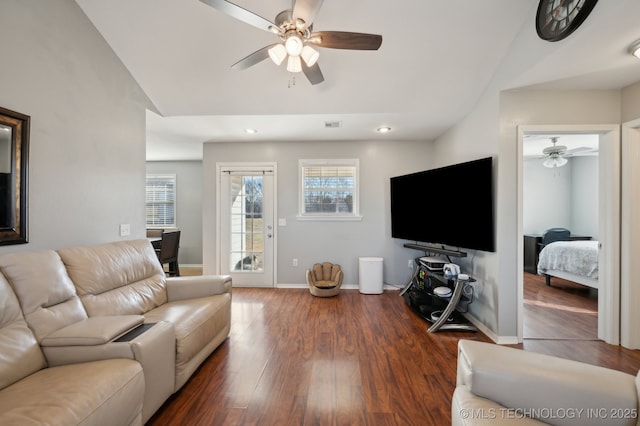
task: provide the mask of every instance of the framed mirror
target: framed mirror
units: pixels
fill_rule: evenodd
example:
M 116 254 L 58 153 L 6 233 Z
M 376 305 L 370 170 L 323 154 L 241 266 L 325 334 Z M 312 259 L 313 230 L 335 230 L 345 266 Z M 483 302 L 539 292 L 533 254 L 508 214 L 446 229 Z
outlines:
M 0 107 L 0 245 L 21 244 L 28 242 L 28 230 L 27 226 L 28 216 L 28 166 L 30 117 L 26 115 Z

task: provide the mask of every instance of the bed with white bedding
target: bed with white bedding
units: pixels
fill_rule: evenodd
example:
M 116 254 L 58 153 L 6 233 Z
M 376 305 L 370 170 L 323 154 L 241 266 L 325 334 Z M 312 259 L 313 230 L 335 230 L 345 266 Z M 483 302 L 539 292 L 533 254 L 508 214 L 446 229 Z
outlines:
M 588 241 L 579 240 L 577 241 L 558 241 L 548 244 L 540 251 L 539 260 L 537 267 L 538 274 L 546 276 L 547 285 L 550 285 L 550 277 L 554 276 L 576 282 L 580 284 L 598 289 L 598 241 L 586 240 Z

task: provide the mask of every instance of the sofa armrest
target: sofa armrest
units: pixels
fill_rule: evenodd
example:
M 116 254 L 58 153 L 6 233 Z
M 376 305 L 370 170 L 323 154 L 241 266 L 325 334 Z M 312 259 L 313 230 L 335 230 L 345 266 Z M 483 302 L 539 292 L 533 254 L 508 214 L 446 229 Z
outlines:
M 231 292 L 232 281 L 230 275 L 206 275 L 202 276 L 167 277 L 167 296 L 169 302 L 183 300 L 198 298 L 227 293 Z
M 507 408 L 526 409 L 537 411 L 559 412 L 567 409 L 606 414 L 608 422 L 614 420 L 611 413 L 626 413 L 626 418 L 617 419 L 620 424 L 635 424 L 634 420 L 637 415 L 638 401 L 634 376 L 618 371 L 579 362 L 478 341 L 460 340 L 458 347 L 458 385 L 465 385 L 474 395 L 494 401 Z
M 104 344 L 109 342 L 132 329 L 144 322 L 144 317 L 140 315 L 123 315 L 121 316 L 104 316 L 90 317 L 58 330 L 43 338 L 39 345 L 45 347 L 72 346 L 92 346 Z

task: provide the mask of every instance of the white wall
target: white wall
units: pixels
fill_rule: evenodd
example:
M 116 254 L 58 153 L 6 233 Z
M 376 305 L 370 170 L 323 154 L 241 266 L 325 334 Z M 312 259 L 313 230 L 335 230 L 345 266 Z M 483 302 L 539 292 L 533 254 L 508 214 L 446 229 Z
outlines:
M 547 168 L 542 165 L 543 159 L 530 159 L 523 161 L 523 233 L 528 234 L 541 234 L 547 229 L 554 227 L 563 227 L 571 230 L 572 234 L 590 236 L 594 239 L 598 239 L 598 156 L 571 157 L 566 165 L 559 168 Z
M 572 164 L 572 200 L 571 223 L 570 228 L 573 234 L 590 236 L 595 240 L 599 239 L 598 207 L 599 205 L 599 189 L 598 156 L 585 156 L 583 157 L 574 157 L 570 160 Z
M 0 106 L 31 116 L 31 128 L 29 176 L 29 244 L 0 248 L 0 252 L 91 244 L 119 239 L 119 223 L 131 224 L 132 235 L 125 238 L 144 237 L 145 109 L 152 106 L 140 88 L 73 0 L 41 1 L 37 0 L 3 0 L 0 4 L 0 35 L 3 59 L 0 68 Z
M 181 231 L 179 255 L 179 264 L 202 265 L 202 204 L 203 194 L 202 161 L 157 161 L 146 163 L 146 174 L 176 174 L 176 225 Z
M 523 162 L 523 233 L 528 234 L 541 234 L 547 229 L 554 227 L 561 227 L 572 229 L 571 221 L 572 203 L 572 161 L 559 168 L 547 168 L 542 165 L 543 159 L 528 159 Z
M 621 112 L 622 116 L 621 122 L 628 122 L 636 119 L 640 117 L 640 81 L 636 83 L 624 88 L 622 92 Z
M 463 161 L 472 156 L 498 155 L 495 168 L 497 253 L 479 253 L 463 262 L 463 268 L 469 270 L 478 279 L 476 300 L 470 307 L 470 312 L 501 342 L 515 342 L 517 334 L 517 314 L 518 250 L 518 207 L 517 166 L 518 162 L 517 131 L 519 125 L 536 124 L 607 124 L 620 123 L 620 90 L 594 91 L 507 90 L 532 68 L 540 66 L 550 54 L 567 45 L 543 42 L 537 36 L 533 26 L 525 26 L 513 43 L 508 54 L 475 107 L 462 121 L 436 140 L 435 161 L 438 165 Z M 606 9 L 594 10 L 591 19 L 598 19 L 598 13 L 606 14 Z M 535 16 L 535 7 L 532 7 L 531 16 Z
M 216 271 L 216 235 L 215 224 L 216 162 L 277 162 L 277 217 L 286 219 L 287 227 L 277 227 L 277 284 L 306 284 L 305 270 L 316 262 L 325 260 L 340 263 L 345 273 L 344 284 L 358 284 L 358 256 L 379 256 L 384 258 L 384 279 L 386 283 L 402 286 L 409 277 L 408 260 L 423 254 L 401 247 L 406 241 L 392 239 L 390 233 L 389 177 L 433 168 L 430 142 L 364 142 L 287 142 L 230 144 L 224 143 L 209 143 L 204 146 L 203 172 L 205 197 L 203 201 L 204 267 L 205 273 Z M 322 159 L 326 158 L 360 158 L 360 209 L 363 219 L 359 222 L 329 222 L 297 221 L 298 197 L 298 159 Z M 416 193 L 416 203 L 427 203 L 424 194 Z M 298 258 L 300 267 L 292 267 L 292 258 Z

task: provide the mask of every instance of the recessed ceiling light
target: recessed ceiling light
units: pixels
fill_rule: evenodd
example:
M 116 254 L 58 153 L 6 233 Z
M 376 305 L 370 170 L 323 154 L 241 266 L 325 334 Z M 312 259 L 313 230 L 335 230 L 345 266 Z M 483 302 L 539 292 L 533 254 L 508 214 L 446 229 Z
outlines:
M 248 128 L 244 131 L 248 134 L 255 134 L 259 132 L 255 129 Z
M 385 126 L 381 127 L 380 127 L 375 130 L 379 133 L 387 133 L 391 131 L 391 127 Z

